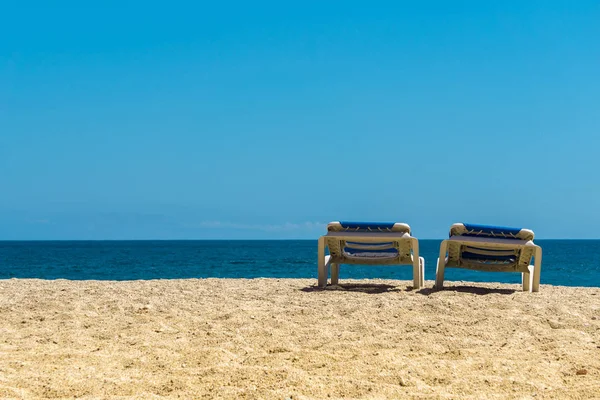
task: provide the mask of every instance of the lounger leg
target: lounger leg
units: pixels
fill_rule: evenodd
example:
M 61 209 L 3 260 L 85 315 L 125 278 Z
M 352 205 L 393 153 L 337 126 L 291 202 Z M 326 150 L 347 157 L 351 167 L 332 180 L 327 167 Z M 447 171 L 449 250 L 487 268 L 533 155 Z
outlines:
M 538 247 L 535 254 L 534 259 L 534 266 L 532 284 L 532 292 L 539 292 L 539 288 L 541 275 L 542 251 L 541 247 Z
M 419 257 L 420 265 L 421 286 L 422 287 L 424 287 L 424 277 L 425 261 L 423 257 Z
M 523 291 L 525 292 L 529 292 L 531 287 L 531 271 L 533 267 L 534 266 L 529 266 L 529 272 L 523 272 L 522 275 L 522 281 Z
M 441 244 L 439 257 L 437 261 L 436 274 L 436 278 L 435 289 L 443 289 L 444 276 L 446 260 L 446 253 L 448 244 L 445 239 Z
M 412 239 L 413 261 L 413 285 L 414 289 L 420 289 L 422 280 L 421 276 L 421 272 L 419 252 L 419 247 L 417 239 Z
M 339 268 L 340 268 L 339 264 L 332 263 L 331 266 L 331 283 L 332 285 L 336 285 L 338 284 L 339 276 Z
M 325 258 L 325 241 L 324 237 L 320 237 L 318 241 L 318 287 L 326 287 L 327 283 L 327 266 Z

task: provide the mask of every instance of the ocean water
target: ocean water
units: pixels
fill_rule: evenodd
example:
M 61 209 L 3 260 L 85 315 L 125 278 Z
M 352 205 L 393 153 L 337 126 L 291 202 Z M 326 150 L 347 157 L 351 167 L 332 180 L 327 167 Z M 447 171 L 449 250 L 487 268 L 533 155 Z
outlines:
M 217 277 L 222 278 L 249 278 L 266 277 L 289 278 L 317 278 L 317 245 L 316 241 L 0 241 L 0 279 L 15 278 L 69 279 L 74 280 L 119 280 L 197 278 Z M 541 280 L 543 284 L 574 286 L 600 286 L 600 240 L 538 240 L 543 249 L 543 259 Z M 374 278 L 408 280 L 412 279 L 412 268 L 408 266 L 374 266 L 342 265 L 339 279 L 354 278 Z M 491 273 L 454 269 L 447 269 L 446 280 L 481 281 L 520 283 L 520 274 L 511 273 Z M 427 281 L 434 279 L 440 240 L 420 240 L 420 252 L 426 261 L 425 272 Z

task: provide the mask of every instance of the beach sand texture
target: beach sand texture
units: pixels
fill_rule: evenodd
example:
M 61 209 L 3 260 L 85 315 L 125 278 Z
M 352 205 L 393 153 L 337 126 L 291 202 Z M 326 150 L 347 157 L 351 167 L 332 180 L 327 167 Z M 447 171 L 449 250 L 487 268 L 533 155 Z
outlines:
M 145 398 L 318 399 L 360 398 L 485 399 L 600 398 L 600 288 L 571 288 L 542 285 L 540 293 L 522 293 L 517 285 L 446 282 L 446 290 L 410 290 L 410 282 L 377 280 L 343 281 L 341 286 L 318 290 L 313 279 L 205 279 L 134 281 L 54 281 L 13 279 L 0 281 L 0 398 Z

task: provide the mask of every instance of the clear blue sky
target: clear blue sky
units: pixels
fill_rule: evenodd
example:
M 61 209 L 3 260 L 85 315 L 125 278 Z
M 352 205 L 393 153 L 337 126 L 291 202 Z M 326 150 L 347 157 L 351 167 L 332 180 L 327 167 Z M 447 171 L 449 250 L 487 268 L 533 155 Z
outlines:
M 444 238 L 450 224 L 459 221 L 530 227 L 541 238 L 599 238 L 600 214 L 600 4 L 596 1 L 522 1 L 298 2 L 97 2 L 97 7 L 81 1 L 23 1 L 3 4 L 0 28 L 0 239 L 106 239 L 317 238 L 329 220 L 406 221 L 420 238 Z

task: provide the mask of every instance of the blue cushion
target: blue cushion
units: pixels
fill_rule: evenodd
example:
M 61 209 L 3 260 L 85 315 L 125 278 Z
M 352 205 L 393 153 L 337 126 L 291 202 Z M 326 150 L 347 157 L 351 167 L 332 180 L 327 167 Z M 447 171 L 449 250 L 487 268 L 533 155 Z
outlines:
M 352 247 L 352 245 L 357 245 L 361 246 L 361 245 L 380 246 L 389 246 L 393 245 L 393 242 L 377 242 L 375 243 L 371 242 L 365 243 L 367 242 L 356 242 L 346 241 L 346 244 L 350 247 Z
M 345 247 L 343 252 L 350 256 L 357 257 L 373 258 L 382 257 L 388 258 L 389 257 L 396 257 L 398 254 L 398 250 L 394 248 L 388 249 L 377 250 L 371 249 L 357 249 L 350 247 Z
M 466 251 L 461 253 L 461 258 L 468 260 L 480 261 L 483 262 L 496 263 L 511 264 L 516 262 L 516 255 L 483 255 Z
M 387 230 L 392 229 L 395 223 L 393 222 L 390 223 L 386 222 L 353 222 L 343 221 L 345 222 L 340 222 L 341 226 L 346 229 L 371 230 L 385 229 Z
M 462 236 L 476 236 L 495 237 L 514 236 L 518 235 L 522 228 L 516 228 L 497 226 L 486 225 L 470 224 L 463 224 L 468 231 L 475 231 L 473 232 L 467 232 Z

